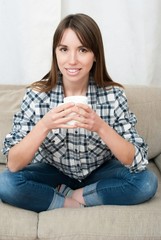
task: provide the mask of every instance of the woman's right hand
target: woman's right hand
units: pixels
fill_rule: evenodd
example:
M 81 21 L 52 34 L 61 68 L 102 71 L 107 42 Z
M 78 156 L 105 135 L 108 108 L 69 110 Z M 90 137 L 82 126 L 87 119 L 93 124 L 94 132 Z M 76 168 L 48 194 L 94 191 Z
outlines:
M 72 120 L 72 115 L 69 114 L 73 112 L 73 110 L 72 110 L 75 105 L 76 104 L 69 102 L 71 103 L 64 103 L 52 109 L 47 113 L 44 116 L 40 121 L 48 132 L 52 130 L 52 129 L 63 128 L 75 128 L 75 126 L 71 126 L 67 123 Z

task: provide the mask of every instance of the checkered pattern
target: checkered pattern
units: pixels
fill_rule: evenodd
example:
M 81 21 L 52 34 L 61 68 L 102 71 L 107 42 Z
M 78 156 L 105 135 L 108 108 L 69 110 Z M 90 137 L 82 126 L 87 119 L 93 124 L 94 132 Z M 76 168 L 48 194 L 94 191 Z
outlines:
M 89 175 L 94 170 L 104 163 L 106 161 L 108 161 L 114 157 L 112 153 L 96 133 L 88 131 L 84 129 L 57 129 L 50 132 L 36 153 L 33 162 L 44 162 L 53 165 L 65 174 L 80 181 Z M 97 113 L 106 122 L 124 138 L 128 141 L 134 144 L 136 150 L 135 153 L 135 157 L 132 165 L 127 167 L 132 171 L 136 172 L 145 169 L 148 162 L 147 159 L 147 146 L 142 138 L 138 134 L 135 128 L 136 118 L 134 114 L 128 109 L 127 100 L 123 89 L 116 87 L 107 88 L 105 89 L 97 87 L 94 83 L 92 79 L 90 79 L 87 93 L 88 99 L 88 103 Z M 32 129 L 37 122 L 50 110 L 55 107 L 60 103 L 62 103 L 64 98 L 61 78 L 56 88 L 47 93 L 40 93 L 31 89 L 27 89 L 25 96 L 21 105 L 21 110 L 14 117 L 12 132 L 5 137 L 4 144 L 3 153 L 7 155 L 10 148 L 23 139 Z

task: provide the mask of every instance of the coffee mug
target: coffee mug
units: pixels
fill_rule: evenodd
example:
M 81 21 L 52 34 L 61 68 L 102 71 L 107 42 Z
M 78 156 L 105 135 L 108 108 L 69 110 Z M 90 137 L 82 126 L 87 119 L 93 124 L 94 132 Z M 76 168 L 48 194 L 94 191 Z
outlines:
M 70 102 L 77 103 L 88 104 L 88 98 L 85 96 L 68 96 L 70 97 L 65 97 L 64 99 L 64 103 L 69 103 Z M 75 125 L 73 124 L 77 121 L 73 120 L 67 123 L 70 125 Z M 76 113 L 72 113 L 69 115 L 73 115 Z

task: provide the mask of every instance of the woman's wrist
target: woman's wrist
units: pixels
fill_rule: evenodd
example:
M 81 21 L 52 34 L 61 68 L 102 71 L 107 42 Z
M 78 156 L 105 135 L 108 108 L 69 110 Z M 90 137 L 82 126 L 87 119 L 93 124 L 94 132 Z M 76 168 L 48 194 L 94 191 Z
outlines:
M 105 122 L 103 122 L 98 129 L 97 133 L 102 140 L 106 134 L 107 137 L 108 128 L 109 130 L 110 126 Z
M 48 129 L 41 118 L 41 120 L 36 124 L 36 128 L 38 128 L 38 132 L 39 131 L 47 136 L 47 135 L 50 131 L 49 127 Z

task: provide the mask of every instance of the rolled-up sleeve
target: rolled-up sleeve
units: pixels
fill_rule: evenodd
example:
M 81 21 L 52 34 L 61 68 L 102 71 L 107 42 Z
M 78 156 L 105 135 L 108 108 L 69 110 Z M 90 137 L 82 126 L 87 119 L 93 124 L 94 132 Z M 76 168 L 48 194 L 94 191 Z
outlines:
M 134 159 L 132 165 L 126 165 L 130 170 L 132 172 L 136 172 L 141 171 L 145 169 L 148 163 L 148 146 L 145 142 L 143 138 L 139 135 L 136 129 L 136 125 L 137 121 L 136 116 L 129 109 L 126 96 L 124 90 L 120 89 L 119 89 L 116 94 L 115 104 L 114 111 L 115 117 L 114 128 L 118 133 L 120 135 L 125 139 L 133 144 L 135 148 L 135 154 Z
M 33 102 L 33 96 L 32 92 L 28 89 L 23 99 L 20 109 L 20 111 L 15 114 L 13 118 L 13 120 L 12 129 L 10 133 L 6 135 L 5 139 L 4 139 L 2 152 L 4 155 L 8 155 L 8 153 L 11 147 L 20 142 L 31 130 L 35 124 L 35 122 L 34 124 L 35 114 Z

